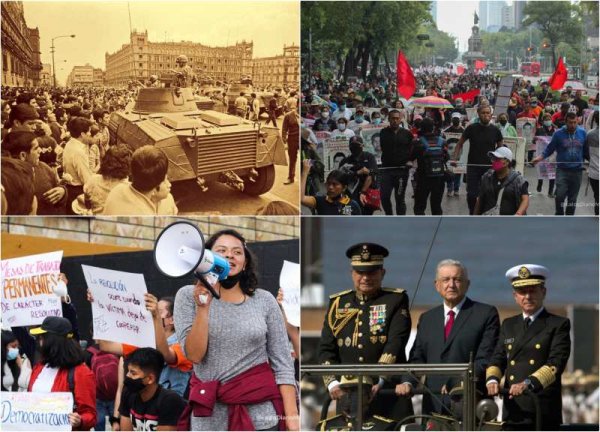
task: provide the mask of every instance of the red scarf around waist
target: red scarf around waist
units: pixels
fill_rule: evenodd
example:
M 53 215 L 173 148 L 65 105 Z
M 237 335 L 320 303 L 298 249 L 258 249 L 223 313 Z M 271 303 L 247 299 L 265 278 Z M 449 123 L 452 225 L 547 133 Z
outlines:
M 217 401 L 228 405 L 228 431 L 254 431 L 255 429 L 247 409 L 246 405 L 254 404 L 271 400 L 279 420 L 279 430 L 285 430 L 283 401 L 272 370 L 269 364 L 265 362 L 242 373 L 225 383 L 218 381 L 212 381 L 204 382 L 197 378 L 195 374 L 191 375 L 190 384 L 189 400 L 193 410 L 193 415 L 197 417 L 212 417 L 214 406 Z

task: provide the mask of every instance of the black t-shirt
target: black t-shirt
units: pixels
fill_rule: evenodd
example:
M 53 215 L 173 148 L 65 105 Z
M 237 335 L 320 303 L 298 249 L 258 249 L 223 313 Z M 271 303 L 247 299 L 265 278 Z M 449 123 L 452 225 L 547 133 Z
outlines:
M 480 123 L 475 123 L 468 126 L 463 133 L 464 140 L 469 140 L 468 164 L 483 165 L 487 165 L 491 166 L 491 161 L 487 154 L 490 151 L 494 151 L 497 145 L 503 138 L 499 129 L 494 125 L 490 123 L 485 126 Z
M 413 136 L 411 132 L 401 127 L 396 133 L 391 127 L 386 127 L 380 131 L 380 141 L 382 152 L 381 158 L 383 167 L 401 167 L 405 166 L 408 159 L 413 139 Z
M 329 202 L 324 195 L 318 194 L 315 196 L 316 202 L 316 211 L 318 215 L 361 215 L 360 207 L 357 202 L 346 196 L 337 202 Z M 339 201 L 347 201 L 345 203 Z
M 145 402 L 142 401 L 139 393 L 131 393 L 124 388 L 119 411 L 122 416 L 130 417 L 132 424 L 133 431 L 155 431 L 158 426 L 176 426 L 179 418 L 185 407 L 185 401 L 174 391 L 159 386 L 156 392 L 152 398 Z

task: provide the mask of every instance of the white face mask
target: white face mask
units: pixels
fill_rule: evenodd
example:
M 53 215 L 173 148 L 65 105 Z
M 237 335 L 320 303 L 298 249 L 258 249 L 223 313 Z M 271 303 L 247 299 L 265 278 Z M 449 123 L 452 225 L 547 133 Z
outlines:
M 326 118 L 325 119 L 329 117 L 329 112 L 322 112 L 321 115 L 322 118 Z
M 346 124 L 342 123 L 340 123 L 339 125 L 338 123 L 338 128 L 340 131 L 344 131 L 346 128 Z
M 66 297 L 65 302 L 68 304 L 72 302 L 68 293 L 67 287 L 64 281 L 60 280 L 59 280 L 55 286 L 53 287 L 53 291 L 56 296 L 61 297 Z

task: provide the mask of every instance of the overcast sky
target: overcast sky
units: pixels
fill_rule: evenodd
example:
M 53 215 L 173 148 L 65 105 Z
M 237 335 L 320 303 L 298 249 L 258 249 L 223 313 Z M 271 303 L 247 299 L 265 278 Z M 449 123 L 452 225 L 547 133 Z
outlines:
M 131 13 L 131 27 L 135 30 L 148 30 L 149 41 L 192 41 L 214 46 L 223 46 L 244 40 L 254 42 L 253 57 L 264 57 L 282 54 L 284 45 L 299 44 L 299 1 L 280 1 L 275 2 L 233 1 L 208 2 L 198 1 L 189 2 L 145 1 L 98 1 L 90 2 L 70 1 L 64 2 L 42 1 L 38 2 L 24 1 L 25 17 L 28 27 L 38 27 L 40 31 L 40 47 L 42 62 L 51 64 L 50 46 L 52 37 L 75 34 L 75 38 L 63 38 L 55 41 L 56 52 L 55 56 L 57 80 L 63 84 L 73 66 L 88 64 L 105 69 L 105 52 L 114 53 L 124 44 L 129 42 L 129 25 L 128 2 Z
M 478 10 L 479 1 L 464 1 L 442 0 L 437 2 L 437 23 L 438 29 L 446 32 L 458 38 L 460 43 L 459 48 L 460 51 L 466 51 L 469 38 L 471 34 L 471 28 L 473 25 L 473 12 Z

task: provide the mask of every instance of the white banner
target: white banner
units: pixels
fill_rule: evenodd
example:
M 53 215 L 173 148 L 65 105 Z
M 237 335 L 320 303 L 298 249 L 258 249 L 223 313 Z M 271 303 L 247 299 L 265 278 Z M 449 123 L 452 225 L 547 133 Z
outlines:
M 550 180 L 556 178 L 556 151 L 551 156 L 546 159 L 539 162 L 536 166 L 538 174 L 538 179 L 546 179 Z M 536 145 L 536 151 L 535 156 L 541 156 L 550 142 L 552 137 L 550 136 L 537 136 L 534 138 Z
M 349 138 L 340 137 L 342 138 L 330 138 L 323 141 L 323 150 L 325 170 L 325 179 L 332 170 L 339 169 L 339 164 L 345 157 L 350 155 L 349 146 Z
M 35 393 L 27 392 L 2 392 L 1 424 L 4 431 L 71 431 L 71 427 L 69 419 L 69 414 L 73 412 L 73 394 L 69 392 Z
M 523 174 L 524 172 L 524 166 L 526 147 L 524 138 L 516 137 L 505 137 L 503 140 L 503 144 L 509 148 L 513 152 L 513 157 L 516 161 L 516 165 L 515 169 Z
M 1 261 L 2 286 L 3 290 L 1 304 L 3 323 L 11 327 L 37 325 L 41 324 L 47 316 L 62 316 L 62 311 L 60 298 L 54 294 L 53 290 L 59 279 L 60 267 L 63 251 L 28 256 L 5 260 Z
M 466 160 L 463 160 L 462 154 L 466 156 L 468 153 L 469 145 L 467 140 L 464 144 L 462 149 L 458 156 L 459 161 L 456 166 L 452 166 L 451 164 L 447 164 L 449 171 L 455 174 L 462 174 L 466 173 Z M 463 133 L 455 133 L 445 132 L 444 134 L 448 148 L 448 155 L 452 161 L 457 144 L 459 140 Z
M 295 327 L 300 327 L 300 267 L 298 263 L 295 263 L 284 260 L 280 276 L 280 286 L 283 292 L 283 301 L 282 305 L 288 322 Z
M 86 280 L 87 285 L 93 296 L 92 309 L 94 338 L 132 345 L 139 347 L 156 347 L 154 327 L 151 314 L 145 307 L 144 295 L 147 291 L 143 274 L 130 273 L 82 265 L 82 269 Z

